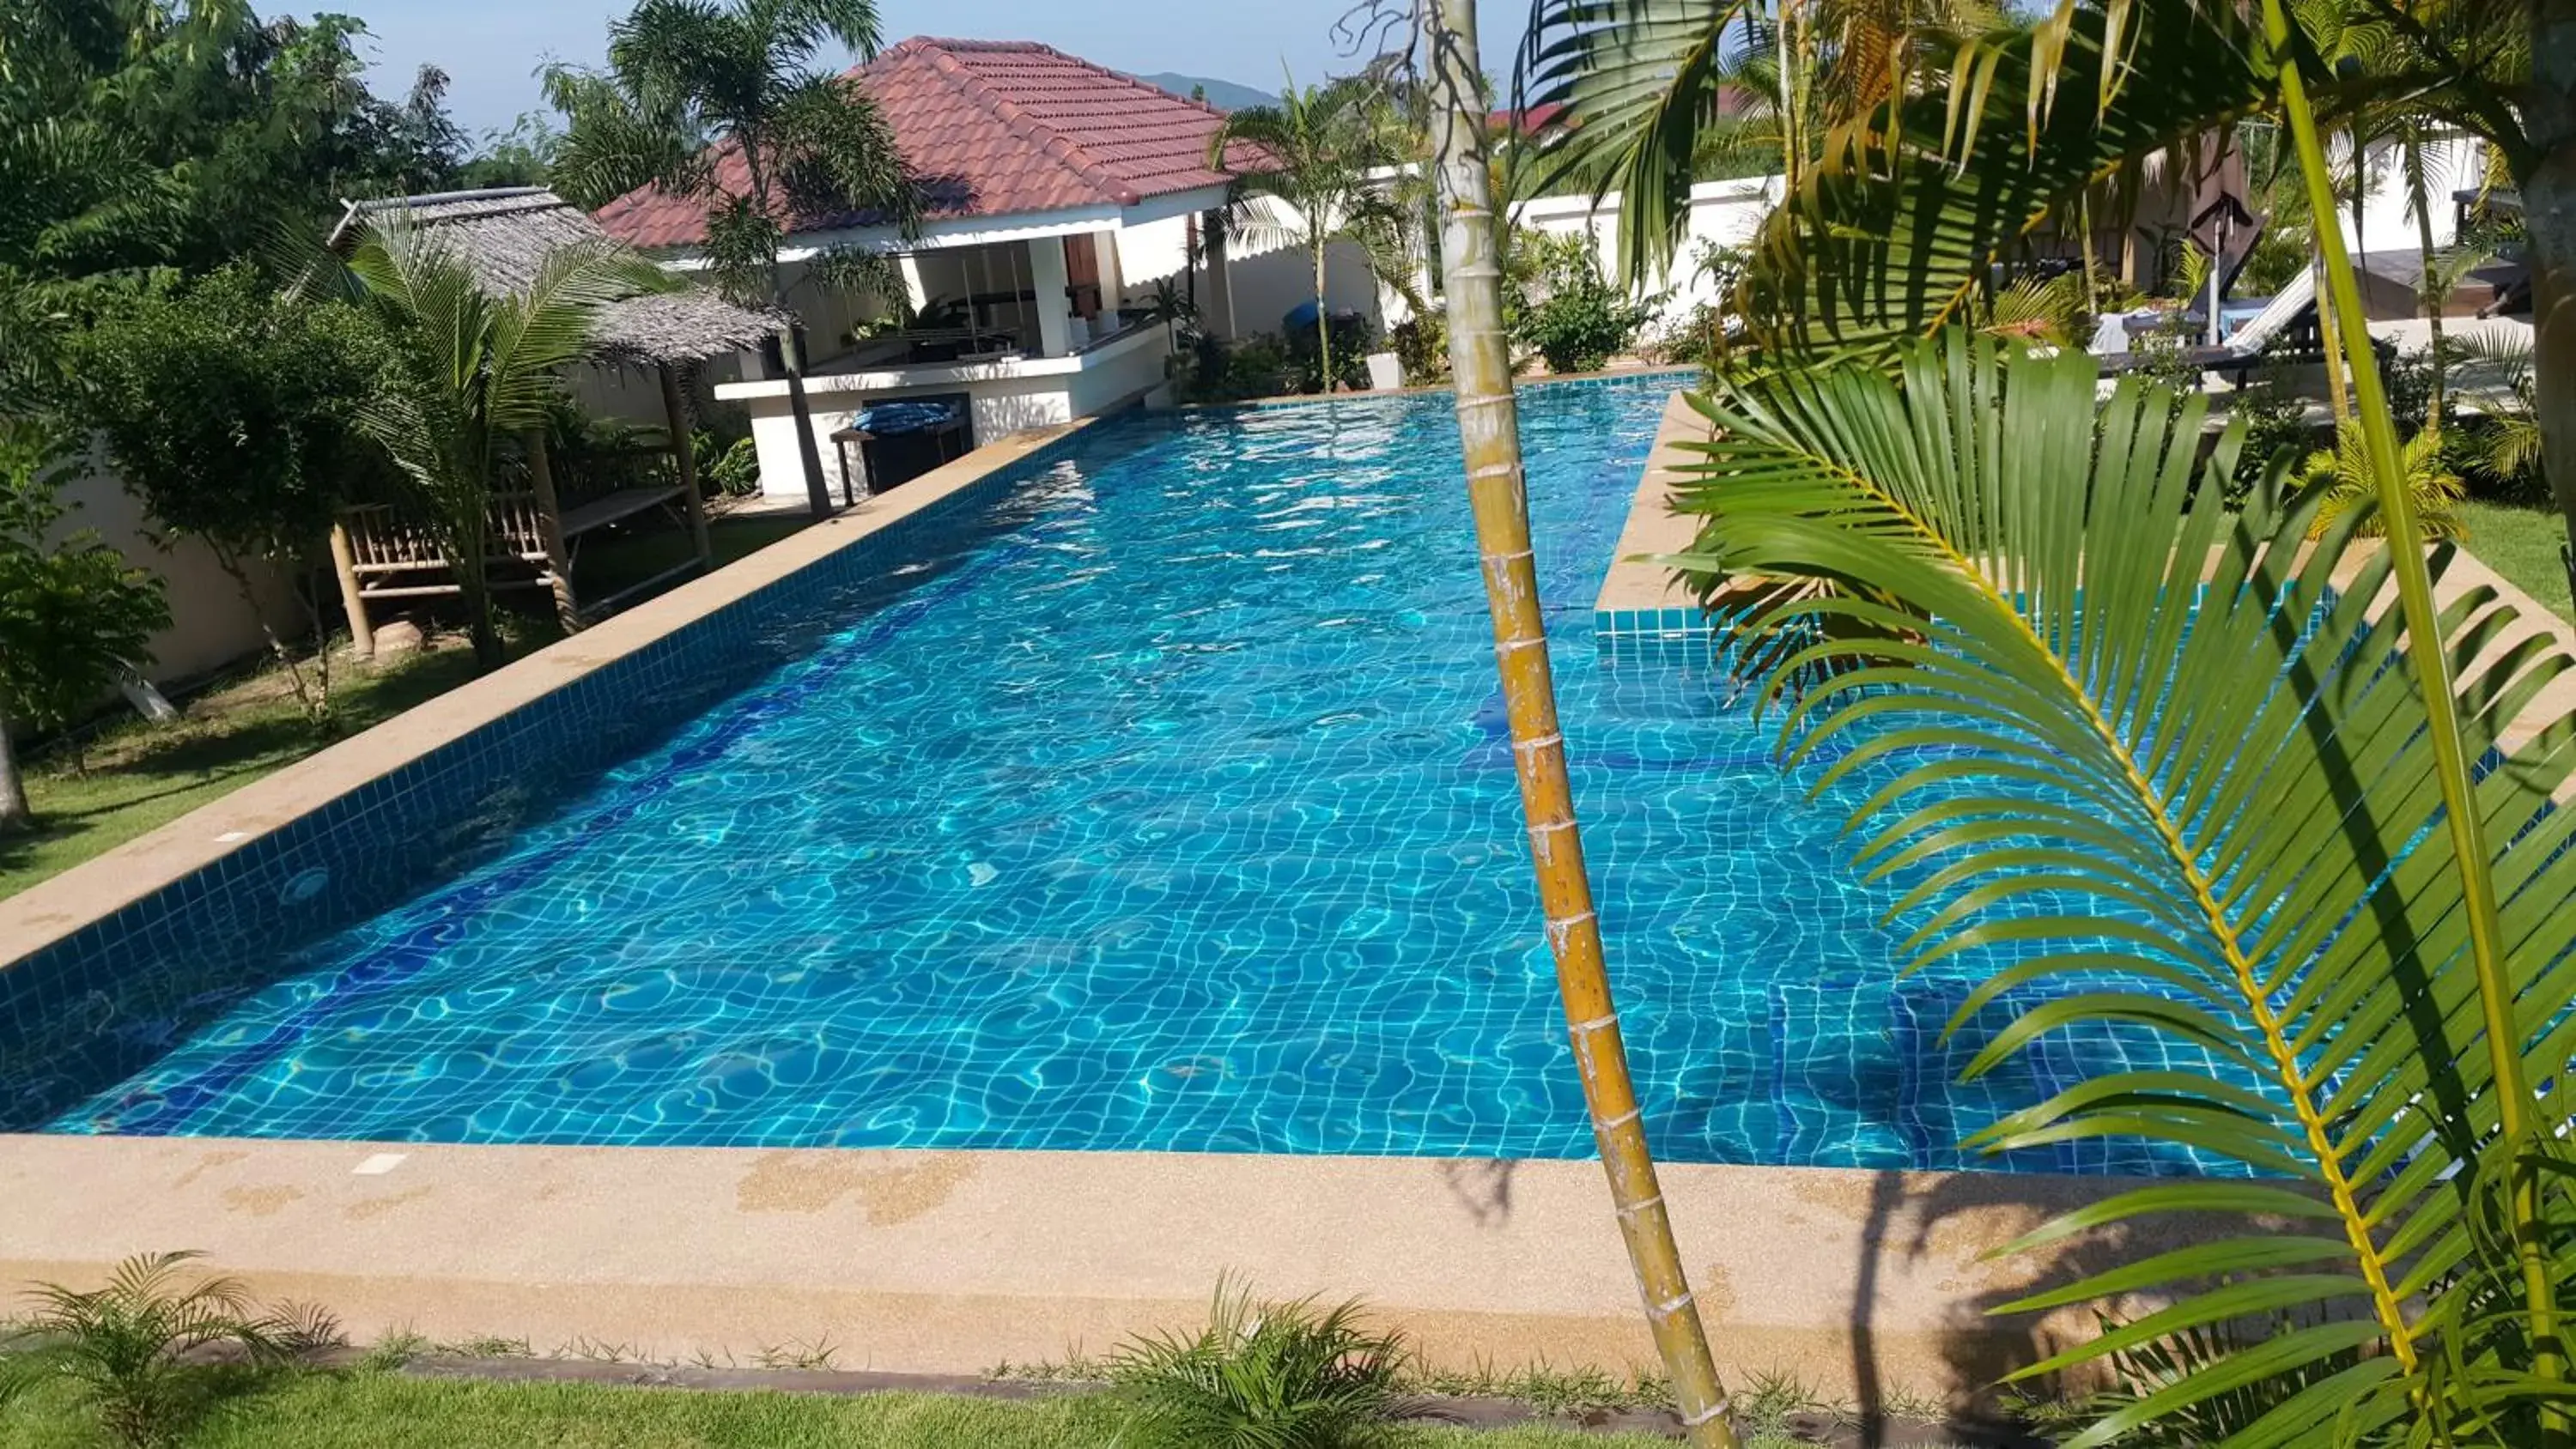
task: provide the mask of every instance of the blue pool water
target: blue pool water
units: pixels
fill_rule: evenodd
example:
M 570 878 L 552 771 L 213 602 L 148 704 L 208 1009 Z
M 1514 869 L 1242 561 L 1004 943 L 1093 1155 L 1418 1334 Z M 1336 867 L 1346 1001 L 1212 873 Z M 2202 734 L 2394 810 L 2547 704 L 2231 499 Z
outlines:
M 1122 420 L 1098 428 L 909 542 L 913 562 L 817 598 L 819 634 L 784 662 L 603 773 L 554 782 L 531 770 L 513 827 L 391 907 L 198 990 L 165 1016 L 115 1028 L 150 1059 L 47 1109 L 51 1131 L 497 1142 L 1155 1149 L 1554 1157 L 1591 1151 L 1532 895 L 1447 400 L 1432 397 Z M 1986 1083 L 1954 1085 L 1968 1045 L 1936 1040 L 1956 1003 L 1995 963 L 1972 953 L 1900 982 L 1881 915 L 1895 895 L 1850 871 L 1842 813 L 1879 775 L 1813 803 L 1703 662 L 1602 657 L 1590 612 L 1669 382 L 1534 388 L 1523 407 L 1543 597 L 1606 938 L 1656 1148 L 1674 1160 L 1915 1167 L 1959 1166 L 1958 1136 L 2136 1044 L 2062 1039 Z M 2188 1166 L 2141 1145 L 2091 1142 L 2002 1165 L 2035 1169 L 2156 1171 Z

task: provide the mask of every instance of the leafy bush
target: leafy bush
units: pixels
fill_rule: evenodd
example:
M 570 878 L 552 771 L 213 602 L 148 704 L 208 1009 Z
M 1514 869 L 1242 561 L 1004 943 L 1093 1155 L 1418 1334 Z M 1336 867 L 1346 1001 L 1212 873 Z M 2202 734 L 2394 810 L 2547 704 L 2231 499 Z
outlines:
M 1229 345 L 1212 337 L 1200 337 L 1189 353 L 1175 360 L 1174 390 L 1185 402 L 1220 403 L 1280 395 L 1300 390 L 1289 350 L 1277 337 L 1257 333 Z M 1308 351 L 1311 369 L 1312 344 L 1310 339 Z
M 2277 378 L 2265 378 L 2237 392 L 2231 405 L 2230 417 L 2245 419 L 2248 428 L 2227 488 L 2230 503 L 2242 503 L 2276 459 L 2287 455 L 2294 470 L 2310 454 L 2315 432 L 2308 424 L 2306 401 Z
M 0 419 L 0 767 L 8 766 L 8 732 L 12 724 L 43 730 L 63 729 L 91 709 L 129 666 L 146 661 L 151 635 L 170 621 L 159 577 L 129 566 L 122 555 L 89 530 L 54 538 L 55 526 L 66 512 L 57 495 L 67 473 L 62 439 L 40 424 Z M 12 768 L 0 768 L 0 830 L 24 821 L 27 811 Z
M 234 263 L 190 284 L 145 289 L 105 315 L 73 350 L 81 379 L 80 420 L 99 432 L 122 478 L 170 534 L 204 542 L 257 616 L 263 614 L 250 565 L 263 564 L 291 582 L 314 653 L 304 662 L 272 632 L 268 641 L 312 727 L 329 728 L 331 685 L 326 635 L 312 561 L 323 545 L 338 505 L 368 478 L 390 476 L 382 454 L 356 430 L 355 409 L 381 363 L 381 342 L 357 309 L 340 303 L 287 303 L 246 264 Z
M 2456 506 L 2466 494 L 2462 479 L 2443 464 L 2440 433 L 2423 429 L 2403 443 L 2400 462 L 2422 536 L 2430 541 L 2457 537 L 2462 530 Z M 2322 537 L 2343 514 L 2378 494 L 2358 428 L 2343 429 L 2334 446 L 2312 453 L 2299 468 L 2302 485 L 2325 490 L 2326 500 L 2311 528 L 2311 537 Z M 2385 537 L 2384 515 L 2373 513 L 2358 529 L 2363 537 Z
M 1632 346 L 1654 309 L 1650 303 L 1617 289 L 1601 274 L 1588 234 L 1531 236 L 1521 244 L 1533 254 L 1544 295 L 1519 307 L 1512 321 L 1514 338 L 1538 353 L 1554 373 L 1593 371 Z
M 761 485 L 756 447 L 749 436 L 726 438 L 703 429 L 692 435 L 692 448 L 702 489 L 711 488 L 724 496 L 743 497 L 758 494 Z
M 1168 1336 L 1137 1340 L 1111 1360 L 1113 1391 L 1135 1411 L 1129 1442 L 1139 1449 L 1371 1449 L 1396 1442 L 1394 1422 L 1407 1408 L 1399 1380 L 1409 1355 L 1400 1333 L 1373 1334 L 1362 1327 L 1356 1302 L 1319 1310 L 1312 1299 L 1262 1304 L 1220 1282 L 1208 1326 L 1192 1337 Z
M 176 1252 L 136 1256 L 119 1264 L 106 1287 L 86 1293 L 43 1283 L 32 1294 L 38 1310 L 23 1323 L 18 1348 L 0 1359 L 0 1396 L 48 1378 L 71 1381 L 112 1440 L 135 1449 L 170 1443 L 212 1403 L 230 1380 L 268 1370 L 341 1340 L 336 1323 L 319 1310 L 283 1306 L 262 1312 L 237 1280 L 218 1276 L 183 1285 L 178 1270 L 201 1253 Z M 232 1362 L 204 1358 L 208 1350 L 231 1350 Z
M 1331 347 L 1335 386 L 1355 390 L 1365 390 L 1370 384 L 1365 356 L 1371 339 L 1371 330 L 1365 319 L 1352 314 L 1338 314 L 1330 321 Z M 1325 393 L 1317 353 L 1318 338 L 1312 326 L 1289 328 L 1285 334 L 1287 360 L 1296 393 Z
M 1390 329 L 1390 342 L 1398 358 L 1404 382 L 1409 386 L 1427 386 L 1446 382 L 1451 374 L 1445 312 L 1433 310 L 1419 313 Z

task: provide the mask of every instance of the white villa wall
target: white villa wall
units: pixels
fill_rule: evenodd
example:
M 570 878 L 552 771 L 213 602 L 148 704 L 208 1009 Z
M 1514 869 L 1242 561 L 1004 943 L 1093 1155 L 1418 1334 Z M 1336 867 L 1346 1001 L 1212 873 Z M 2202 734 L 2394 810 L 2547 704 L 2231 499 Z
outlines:
M 1261 245 L 1238 236 L 1229 249 L 1228 276 L 1232 288 L 1234 328 L 1239 335 L 1281 332 L 1285 314 L 1313 298 L 1312 263 L 1304 247 L 1275 238 Z M 1149 297 L 1157 280 L 1180 277 L 1186 266 L 1187 217 L 1175 217 L 1123 229 L 1117 236 L 1118 262 L 1124 285 L 1124 300 L 1132 306 Z M 1388 321 L 1364 253 L 1354 244 L 1338 241 L 1327 250 L 1326 299 L 1333 310 L 1356 310 L 1369 319 L 1373 329 L 1382 330 Z M 1281 203 L 1266 202 L 1292 228 L 1298 214 Z
M 809 414 L 826 484 L 837 502 L 843 485 L 841 461 L 829 435 L 849 425 L 858 409 L 880 402 L 913 397 L 967 396 L 975 441 L 979 446 L 1016 433 L 1096 414 L 1147 394 L 1162 384 L 1169 345 L 1167 329 L 1157 326 L 1142 329 L 1077 358 L 1039 359 L 910 371 L 931 374 L 934 378 L 909 385 L 888 385 L 885 374 L 826 374 L 808 380 Z M 758 382 L 720 387 L 716 397 L 748 411 L 765 497 L 805 499 L 806 495 L 793 412 L 783 384 Z
M 1124 285 L 1123 300 L 1131 304 L 1151 293 L 1156 280 L 1179 277 L 1187 265 L 1188 216 L 1176 216 L 1123 228 L 1116 235 L 1115 246 Z
M 1239 335 L 1282 333 L 1286 314 L 1312 300 L 1314 293 L 1312 257 L 1300 246 L 1229 258 L 1228 273 L 1232 291 L 1234 322 Z M 1357 311 L 1368 319 L 1373 330 L 1383 330 L 1384 322 L 1374 278 L 1363 251 L 1348 242 L 1337 242 L 1328 247 L 1325 295 L 1331 311 Z
M 1781 178 L 1772 176 L 1696 184 L 1691 190 L 1686 232 L 1669 276 L 1650 282 L 1650 289 L 1664 294 L 1652 327 L 1671 327 L 1685 322 L 1697 305 L 1719 299 L 1715 282 L 1695 273 L 1698 249 L 1705 244 L 1739 246 L 1748 243 L 1781 197 Z M 1557 235 L 1592 233 L 1597 259 L 1607 276 L 1617 276 L 1617 224 L 1621 197 L 1613 192 L 1596 207 L 1587 196 L 1540 197 L 1517 205 L 1511 213 L 1516 224 Z
M 132 564 L 162 578 L 172 623 L 153 637 L 149 663 L 138 662 L 141 672 L 158 684 L 206 674 L 265 648 L 262 620 L 286 633 L 298 628 L 299 614 L 287 583 L 262 566 L 250 566 L 260 606 L 254 609 L 208 547 L 193 541 L 175 541 L 163 548 L 159 526 L 114 472 L 95 466 L 64 488 L 60 495 L 69 512 L 50 533 L 56 538 L 85 530 L 94 531 Z
M 2400 148 L 2384 141 L 2371 147 L 2370 187 L 2364 202 L 2361 231 L 2356 235 L 2348 203 L 2338 210 L 2345 243 L 2356 251 L 2413 251 L 2420 245 L 2417 224 L 2409 209 Z M 2453 191 L 2477 187 L 2483 175 L 2484 143 L 2461 135 L 2426 145 L 2426 182 L 2435 246 L 2448 248 L 2456 239 L 2456 209 L 2452 201 Z M 2337 150 L 2330 163 L 2338 169 L 2348 167 L 2349 146 Z

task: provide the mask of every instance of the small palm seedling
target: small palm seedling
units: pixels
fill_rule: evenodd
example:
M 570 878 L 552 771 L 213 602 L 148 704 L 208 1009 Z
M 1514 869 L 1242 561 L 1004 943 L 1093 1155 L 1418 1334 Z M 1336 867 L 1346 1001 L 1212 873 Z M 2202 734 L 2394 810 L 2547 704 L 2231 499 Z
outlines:
M 1261 1303 L 1220 1281 L 1208 1326 L 1193 1335 L 1137 1339 L 1109 1362 L 1114 1392 L 1135 1411 L 1130 1442 L 1138 1449 L 1372 1449 L 1395 1442 L 1394 1424 L 1410 1407 L 1399 1381 L 1409 1353 L 1399 1332 L 1373 1333 L 1364 1328 L 1356 1301 L 1321 1310 L 1311 1298 L 1288 1303 Z
M 259 1310 L 240 1281 L 222 1276 L 182 1282 L 181 1271 L 199 1252 L 136 1255 L 120 1263 L 105 1287 L 84 1293 L 56 1284 L 39 1284 L 30 1295 L 34 1306 L 9 1354 L 0 1360 L 0 1400 L 45 1381 L 71 1383 L 115 1443 L 140 1449 L 167 1443 L 245 1373 L 256 1375 L 338 1340 L 337 1325 L 321 1310 L 290 1306 Z

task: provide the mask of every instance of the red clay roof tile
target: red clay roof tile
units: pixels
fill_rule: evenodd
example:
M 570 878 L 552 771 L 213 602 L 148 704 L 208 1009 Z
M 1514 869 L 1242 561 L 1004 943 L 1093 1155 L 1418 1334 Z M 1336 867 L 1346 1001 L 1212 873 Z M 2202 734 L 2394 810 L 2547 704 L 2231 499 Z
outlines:
M 924 218 L 939 220 L 1136 203 L 1153 196 L 1223 184 L 1229 177 L 1206 166 L 1208 141 L 1223 119 L 1217 110 L 1037 43 L 915 37 L 846 74 L 874 100 L 924 187 Z M 647 187 L 620 197 L 595 213 L 604 229 L 635 246 L 654 248 L 694 245 L 705 240 L 704 204 Z M 790 232 L 839 230 L 882 222 L 882 216 L 844 212 L 789 217 Z M 715 161 L 718 184 L 735 195 L 748 191 L 748 176 L 738 150 L 728 145 Z M 1226 158 L 1238 170 L 1255 163 L 1258 153 L 1237 147 Z

